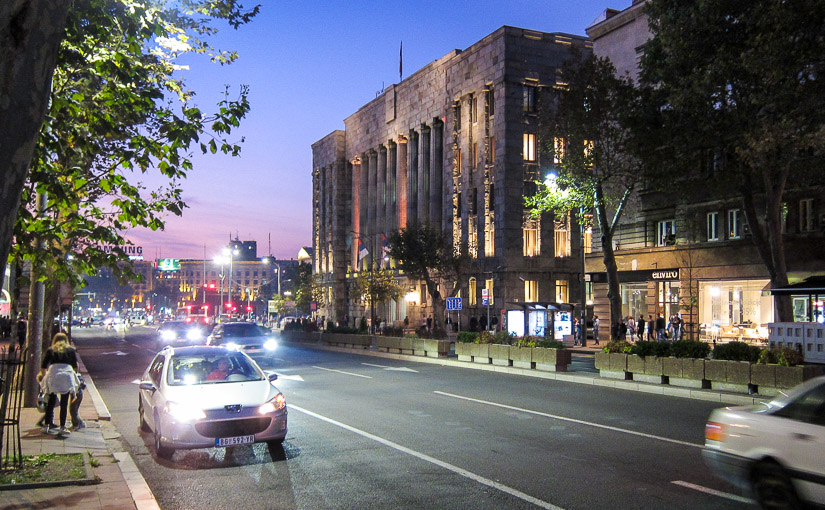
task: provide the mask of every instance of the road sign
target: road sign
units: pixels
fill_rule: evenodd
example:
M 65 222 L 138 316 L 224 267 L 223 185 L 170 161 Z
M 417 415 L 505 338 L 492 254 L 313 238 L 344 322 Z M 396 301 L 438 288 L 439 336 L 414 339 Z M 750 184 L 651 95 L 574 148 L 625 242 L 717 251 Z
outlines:
M 482 306 L 489 306 L 489 298 L 485 296 L 483 296 L 482 299 Z
M 485 288 L 483 288 L 482 291 L 482 298 L 485 298 L 489 297 L 489 289 Z
M 454 297 L 452 298 L 446 298 L 446 310 L 462 310 L 462 298 L 458 297 Z

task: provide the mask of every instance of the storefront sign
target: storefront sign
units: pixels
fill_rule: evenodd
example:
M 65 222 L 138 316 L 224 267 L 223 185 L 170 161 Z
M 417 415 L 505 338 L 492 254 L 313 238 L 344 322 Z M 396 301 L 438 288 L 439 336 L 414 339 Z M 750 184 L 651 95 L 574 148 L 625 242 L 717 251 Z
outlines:
M 656 281 L 680 281 L 680 268 L 670 268 L 668 269 L 639 270 L 635 271 L 619 271 L 618 276 L 620 284 L 621 283 Z M 607 283 L 607 278 L 606 273 L 588 273 L 593 283 Z

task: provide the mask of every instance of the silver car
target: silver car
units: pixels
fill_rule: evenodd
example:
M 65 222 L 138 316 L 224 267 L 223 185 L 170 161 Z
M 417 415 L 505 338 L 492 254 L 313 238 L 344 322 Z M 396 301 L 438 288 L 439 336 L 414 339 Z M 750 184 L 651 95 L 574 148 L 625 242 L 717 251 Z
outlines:
M 230 322 L 216 325 L 207 339 L 207 345 L 216 345 L 225 346 L 253 356 L 263 356 L 273 358 L 278 345 L 273 332 L 266 328 L 250 322 Z
M 207 326 L 202 322 L 182 320 L 175 320 L 162 323 L 157 330 L 156 341 L 157 351 L 168 345 L 174 346 L 179 345 L 204 345 L 208 331 Z
M 159 457 L 170 459 L 176 449 L 188 449 L 218 447 L 266 442 L 273 446 L 282 444 L 287 434 L 287 413 L 285 397 L 272 383 L 278 375 L 268 375 L 248 356 L 234 349 L 210 346 L 167 347 L 157 354 L 143 375 L 139 387 L 139 410 L 141 430 L 153 433 L 156 452 Z

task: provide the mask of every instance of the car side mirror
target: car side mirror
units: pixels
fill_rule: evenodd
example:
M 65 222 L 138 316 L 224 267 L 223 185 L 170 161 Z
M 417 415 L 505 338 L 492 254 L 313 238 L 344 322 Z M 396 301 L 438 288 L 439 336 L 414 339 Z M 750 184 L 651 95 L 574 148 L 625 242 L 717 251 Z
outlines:
M 274 381 L 278 379 L 278 375 L 276 373 L 272 373 L 268 375 L 269 381 Z
M 139 384 L 139 388 L 142 390 L 156 391 L 157 388 L 155 386 L 152 382 L 148 381 L 144 381 Z

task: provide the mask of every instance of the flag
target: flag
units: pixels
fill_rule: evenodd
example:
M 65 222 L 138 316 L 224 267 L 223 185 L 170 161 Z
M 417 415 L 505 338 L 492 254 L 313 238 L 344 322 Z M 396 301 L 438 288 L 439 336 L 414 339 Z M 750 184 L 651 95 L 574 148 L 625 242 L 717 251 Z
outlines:
M 403 42 L 402 40 L 400 45 L 399 64 L 399 81 L 403 81 Z
M 387 243 L 387 239 L 385 234 L 382 234 L 381 238 L 382 240 L 382 258 L 387 259 L 389 258 L 388 251 L 389 253 L 389 248 Z
M 367 249 L 364 245 L 362 241 L 362 240 L 359 239 L 358 246 L 358 258 L 359 262 L 365 258 L 368 254 L 369 253 Z

